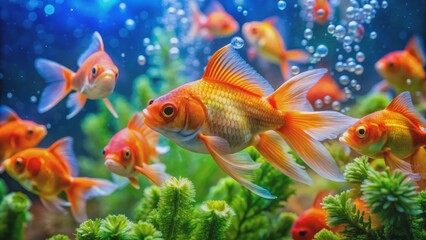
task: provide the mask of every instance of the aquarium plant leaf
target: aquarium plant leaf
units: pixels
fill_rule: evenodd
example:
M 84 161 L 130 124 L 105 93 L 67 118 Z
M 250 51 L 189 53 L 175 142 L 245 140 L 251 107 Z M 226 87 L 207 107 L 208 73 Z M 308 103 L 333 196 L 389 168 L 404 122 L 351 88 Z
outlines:
M 0 239 L 17 240 L 23 239 L 23 235 L 24 227 L 25 223 L 29 221 L 31 217 L 28 211 L 31 205 L 31 202 L 25 194 L 18 192 L 14 193 L 11 193 L 4 197 L 4 198 L 0 205 Z

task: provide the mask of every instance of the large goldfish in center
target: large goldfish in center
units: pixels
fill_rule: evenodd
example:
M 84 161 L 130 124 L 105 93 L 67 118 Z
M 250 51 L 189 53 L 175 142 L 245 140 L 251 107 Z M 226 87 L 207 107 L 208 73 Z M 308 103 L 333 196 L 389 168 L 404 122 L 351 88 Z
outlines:
M 99 33 L 95 32 L 92 37 L 92 42 L 86 51 L 82 54 L 78 60 L 78 66 L 80 67 L 76 73 L 67 68 L 57 63 L 47 59 L 39 58 L 35 60 L 35 66 L 40 75 L 45 79 L 47 85 L 43 91 L 39 102 L 38 111 L 41 113 L 45 112 L 52 108 L 73 90 L 76 91 L 69 95 L 66 105 L 71 111 L 67 116 L 67 120 L 76 115 L 83 107 L 87 99 L 103 99 L 110 112 L 116 117 L 118 116 L 109 100 L 106 98 L 113 92 L 118 76 L 118 69 L 114 64 L 109 55 L 104 51 L 104 47 L 102 39 Z
M 306 92 L 326 73 L 325 68 L 304 72 L 290 79 L 274 92 L 268 82 L 258 74 L 238 55 L 234 49 L 227 45 L 215 53 L 208 62 L 202 79 L 194 82 L 188 83 L 150 102 L 147 108 L 143 110 L 146 125 L 162 134 L 186 149 L 201 153 L 209 153 L 220 167 L 229 175 L 241 184 L 258 195 L 268 199 L 276 198 L 269 191 L 249 181 L 252 176 L 252 170 L 258 168 L 259 164 L 252 161 L 248 154 L 240 153 L 241 150 L 249 146 L 253 146 L 274 166 L 287 175 L 299 181 L 310 184 L 311 180 L 307 173 L 302 166 L 298 165 L 288 152 L 287 144 L 311 167 L 322 176 L 335 181 L 343 181 L 342 173 L 329 153 L 320 141 L 336 137 L 353 122 L 351 118 L 335 111 L 312 112 L 312 107 L 306 99 Z

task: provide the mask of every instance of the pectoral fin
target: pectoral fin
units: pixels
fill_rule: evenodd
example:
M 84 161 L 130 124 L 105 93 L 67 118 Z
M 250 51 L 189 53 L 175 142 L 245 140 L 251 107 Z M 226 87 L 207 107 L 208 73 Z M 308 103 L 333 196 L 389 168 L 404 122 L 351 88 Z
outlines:
M 130 177 L 128 178 L 132 186 L 136 189 L 140 189 L 139 182 L 138 184 L 138 179 L 135 177 Z
M 213 158 L 222 170 L 226 172 L 230 176 L 242 185 L 257 195 L 267 199 L 275 199 L 276 197 L 267 190 L 251 182 L 255 177 L 252 170 L 259 168 L 260 164 L 253 161 L 247 153 L 237 153 L 231 154 L 227 153 L 229 149 L 229 144 L 225 139 L 215 136 L 206 136 L 200 133 L 199 137 L 204 143 Z
M 420 179 L 420 175 L 416 173 L 413 172 L 411 168 L 411 165 L 405 161 L 401 159 L 400 159 L 396 156 L 389 150 L 384 153 L 384 159 L 386 164 L 392 171 L 396 169 L 397 169 L 408 175 L 413 181 L 419 181 Z
M 65 208 L 64 210 L 63 206 L 69 206 L 69 203 L 63 200 L 58 197 L 54 196 L 55 197 L 43 198 L 45 197 L 40 197 L 40 200 L 45 207 L 50 211 L 55 212 L 65 212 Z
M 118 115 L 115 110 L 111 102 L 106 98 L 103 99 L 105 104 L 107 108 L 115 118 L 118 118 Z

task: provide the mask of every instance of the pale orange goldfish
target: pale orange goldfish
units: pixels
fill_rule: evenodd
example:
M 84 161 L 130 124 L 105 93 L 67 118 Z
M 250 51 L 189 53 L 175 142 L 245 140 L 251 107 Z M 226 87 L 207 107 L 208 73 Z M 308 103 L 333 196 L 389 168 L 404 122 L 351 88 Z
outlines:
M 326 96 L 330 97 L 331 101 L 344 101 L 345 99 L 345 94 L 344 92 L 335 81 L 329 74 L 325 74 L 308 92 L 307 94 L 307 98 L 311 104 L 312 105 L 314 106 L 317 99 L 323 100 Z M 320 109 L 331 109 L 330 105 L 326 106 L 324 106 Z
M 412 37 L 404 50 L 391 52 L 383 57 L 376 63 L 375 67 L 377 71 L 386 82 L 382 82 L 380 88 L 383 90 L 389 86 L 395 90 L 397 94 L 401 93 L 405 91 L 409 91 L 413 97 L 418 95 L 418 92 L 422 94 L 424 99 L 426 96 L 426 74 L 423 67 L 426 61 L 424 51 L 419 37 Z M 415 97 L 414 100 L 418 100 Z
M 47 131 L 44 125 L 38 124 L 32 121 L 20 119 L 19 117 L 13 110 L 6 106 L 2 105 L 0 108 L 0 164 L 5 159 L 12 156 L 14 154 L 25 149 L 36 146 L 46 135 Z M 1 165 L 0 167 L 0 171 L 2 171 Z
M 3 161 L 3 166 L 8 174 L 20 183 L 24 188 L 33 193 L 39 195 L 41 201 L 49 210 L 64 211 L 63 206 L 68 204 L 57 196 L 62 192 L 65 191 L 70 204 L 72 214 L 78 222 L 82 222 L 87 219 L 86 210 L 86 200 L 95 197 L 108 195 L 116 189 L 115 185 L 108 181 L 99 179 L 85 178 L 76 177 L 78 172 L 76 159 L 72 149 L 72 138 L 66 137 L 56 142 L 47 149 L 41 148 L 32 148 L 24 150 Z
M 313 16 L 315 21 L 321 24 L 323 24 L 328 21 L 332 13 L 332 9 L 328 1 L 329 0 L 315 0 L 314 2 L 315 4 L 312 11 Z
M 141 113 L 136 113 L 130 120 L 127 127 L 115 134 L 111 139 L 107 146 L 104 148 L 103 153 L 105 160 L 105 165 L 114 173 L 128 178 L 133 186 L 137 189 L 139 189 L 138 179 L 136 178 L 139 172 L 144 175 L 157 185 L 161 185 L 169 176 L 165 172 L 165 165 L 158 163 L 150 164 L 150 160 L 157 158 L 158 151 L 157 146 L 159 134 L 144 125 L 144 119 Z
M 419 180 L 419 174 L 413 174 L 411 164 L 421 165 L 424 160 L 422 152 L 422 147 L 426 145 L 426 131 L 425 133 L 426 122 L 413 106 L 409 92 L 404 92 L 399 95 L 383 110 L 372 113 L 359 120 L 344 133 L 340 140 L 348 145 L 357 152 L 372 158 L 384 158 L 386 165 L 392 169 L 398 169 L 409 174 L 415 180 Z
M 214 38 L 218 38 L 231 36 L 239 30 L 239 25 L 237 21 L 229 14 L 228 14 L 220 3 L 216 1 L 212 2 L 210 6 L 210 10 L 206 16 L 200 10 L 197 4 L 193 0 L 190 3 L 190 8 L 193 16 L 192 25 L 190 32 L 190 36 L 200 36 L 205 39 L 210 40 Z
M 242 31 L 245 38 L 251 46 L 249 49 L 249 58 L 253 58 L 257 53 L 271 62 L 280 65 L 282 75 L 285 81 L 290 78 L 289 61 L 300 62 L 304 63 L 309 61 L 310 55 L 303 50 L 287 50 L 284 41 L 274 25 L 276 18 L 269 18 L 261 22 L 256 21 L 245 23 L 242 28 Z
M 296 163 L 286 148 L 287 144 L 311 167 L 324 177 L 337 181 L 343 181 L 342 173 L 332 157 L 320 141 L 334 138 L 348 127 L 352 122 L 351 118 L 334 111 L 312 112 L 312 107 L 306 99 L 306 92 L 326 73 L 325 68 L 304 72 L 290 79 L 274 92 L 273 88 L 242 59 L 233 48 L 227 45 L 215 53 L 210 59 L 207 65 L 202 79 L 194 82 L 188 83 L 150 102 L 147 108 L 143 110 L 146 125 L 162 134 L 182 147 L 195 152 L 211 154 L 216 163 L 229 175 L 241 184 L 258 195 L 268 199 L 276 198 L 269 191 L 249 181 L 253 169 L 259 168 L 259 164 L 252 161 L 248 154 L 238 153 L 243 149 L 249 146 L 253 146 L 274 166 L 287 175 L 304 183 L 311 184 L 311 180 L 304 168 Z
M 66 119 L 69 119 L 76 115 L 83 107 L 87 99 L 103 99 L 110 112 L 117 118 L 118 116 L 109 100 L 106 98 L 113 92 L 118 76 L 118 69 L 114 64 L 109 55 L 104 51 L 104 47 L 102 39 L 99 33 L 95 32 L 92 37 L 92 42 L 86 51 L 82 54 L 78 60 L 78 66 L 80 67 L 76 73 L 57 63 L 47 59 L 39 58 L 35 60 L 35 66 L 40 75 L 45 79 L 47 85 L 43 91 L 39 102 L 38 111 L 41 113 L 45 112 L 52 108 L 73 90 L 75 91 L 68 96 L 67 103 L 67 107 L 71 109 Z

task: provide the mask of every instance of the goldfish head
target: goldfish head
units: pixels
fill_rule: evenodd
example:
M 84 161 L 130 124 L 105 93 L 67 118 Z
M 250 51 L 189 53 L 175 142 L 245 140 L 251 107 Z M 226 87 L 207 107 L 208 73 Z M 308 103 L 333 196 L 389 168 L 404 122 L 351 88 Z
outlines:
M 359 153 L 368 156 L 372 157 L 381 152 L 381 151 L 387 140 L 386 129 L 382 124 L 375 123 L 370 116 L 367 116 L 362 119 L 358 121 L 346 131 L 343 135 L 339 140 L 343 142 Z
M 326 211 L 322 209 L 311 208 L 302 213 L 299 217 L 294 223 L 292 227 L 291 232 L 292 239 L 297 240 L 309 240 L 314 239 L 314 235 L 324 228 L 329 229 L 326 223 Z
M 12 136 L 10 138 L 11 146 L 17 149 L 24 149 L 35 146 L 46 136 L 47 132 L 46 127 L 43 125 L 38 124 L 31 121 L 25 120 L 21 120 L 14 128 Z
M 263 28 L 264 26 L 262 22 L 252 21 L 254 22 L 249 22 L 244 24 L 242 28 L 242 31 L 245 38 L 249 43 L 253 45 L 258 46 L 261 38 L 262 38 L 264 34 L 264 30 Z
M 114 64 L 109 56 L 103 51 L 99 51 L 94 54 L 85 62 L 85 66 L 81 67 L 85 69 L 86 80 L 87 78 L 89 83 L 83 86 L 83 91 L 88 99 L 94 99 L 105 98 L 113 92 L 118 76 L 118 68 Z
M 132 130 L 125 128 L 113 136 L 110 141 L 108 145 L 104 148 L 102 153 L 105 159 L 105 164 L 111 172 L 122 176 L 131 177 L 134 171 L 134 167 L 138 153 L 135 148 L 135 142 L 133 142 L 134 134 Z
M 11 177 L 21 182 L 27 179 L 28 177 L 26 169 L 29 161 L 29 158 L 26 156 L 29 154 L 26 154 L 28 150 L 25 150 L 3 161 L 2 166 Z
M 401 63 L 403 62 L 404 58 L 404 51 L 397 51 L 388 54 L 381 58 L 375 65 L 376 71 L 385 79 L 390 82 L 394 82 L 396 83 L 402 79 L 405 80 L 407 79 L 407 75 L 403 68 Z
M 214 34 L 212 35 L 216 36 L 224 37 L 232 35 L 235 33 L 239 30 L 239 25 L 237 21 L 230 15 L 224 11 L 216 11 L 209 14 L 208 19 L 208 24 L 210 31 Z
M 142 111 L 145 118 L 145 124 L 154 130 L 177 142 L 186 141 L 194 138 L 199 132 L 206 119 L 205 109 L 204 106 L 200 100 L 191 96 L 190 92 L 185 89 L 186 88 L 181 87 L 163 96 L 156 99 L 151 99 L 148 103 L 148 107 Z

